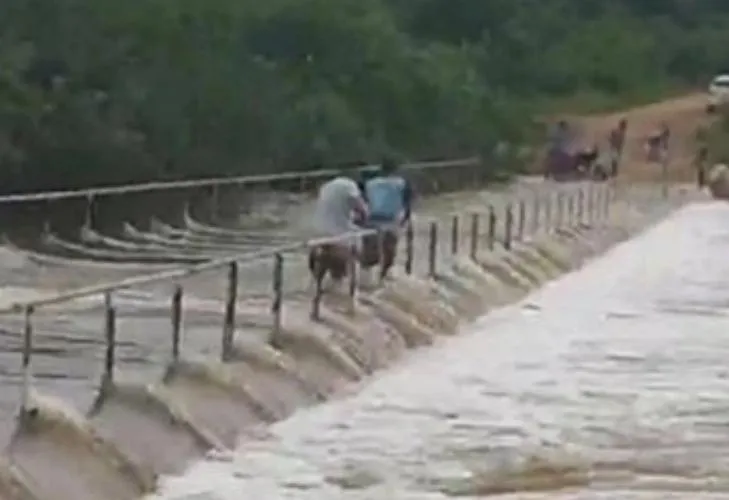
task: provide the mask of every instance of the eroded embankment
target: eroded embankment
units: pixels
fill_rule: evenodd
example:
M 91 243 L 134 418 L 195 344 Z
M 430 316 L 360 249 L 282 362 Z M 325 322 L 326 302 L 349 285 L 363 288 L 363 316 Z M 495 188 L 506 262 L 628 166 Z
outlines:
M 412 348 L 434 344 L 440 336 L 456 335 L 460 326 L 501 305 L 518 299 L 541 284 L 581 265 L 592 256 L 625 239 L 654 219 L 657 214 L 620 199 L 613 203 L 609 216 L 593 223 L 536 234 L 507 251 L 502 248 L 479 253 L 474 260 L 460 256 L 430 279 L 399 275 L 379 291 L 358 294 L 353 314 L 346 294 L 333 293 L 325 296 L 321 321 L 310 321 L 308 304 L 287 303 L 280 333 L 265 343 L 238 340 L 233 358 L 224 364 L 202 359 L 187 359 L 170 366 L 161 382 L 146 387 L 119 379 L 105 384 L 92 411 L 86 416 L 76 415 L 61 403 L 35 393 L 33 411 L 23 417 L 9 451 L 9 463 L 0 475 L 0 498 L 31 499 L 132 499 L 154 490 L 159 475 L 180 474 L 193 460 L 234 447 L 242 435 L 264 432 L 267 423 L 285 418 L 298 408 L 348 393 L 371 373 L 389 365 Z M 251 317 L 266 312 L 252 306 Z

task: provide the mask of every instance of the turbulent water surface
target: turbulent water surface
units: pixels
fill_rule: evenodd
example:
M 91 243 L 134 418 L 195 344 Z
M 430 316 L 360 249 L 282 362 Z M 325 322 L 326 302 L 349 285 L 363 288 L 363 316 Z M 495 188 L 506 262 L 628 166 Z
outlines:
M 159 499 L 236 500 L 244 499 L 414 499 L 474 498 L 533 499 L 729 499 L 729 369 L 726 361 L 729 356 L 729 205 L 706 202 L 684 208 L 641 236 L 618 246 L 580 271 L 564 276 L 521 302 L 486 315 L 464 335 L 443 341 L 440 346 L 416 352 L 352 396 L 301 412 L 271 428 L 265 437 L 244 442 L 232 456 L 211 458 L 193 467 L 184 477 L 165 480 Z
M 301 241 L 311 234 L 310 222 L 314 201 L 309 197 L 260 193 L 254 214 L 245 214 L 233 222 L 237 229 L 235 238 L 177 224 L 177 231 L 187 232 L 188 243 L 175 243 L 173 237 L 156 227 L 135 227 L 147 240 L 135 234 L 112 234 L 116 245 L 123 241 L 124 249 L 84 240 L 80 234 L 61 236 L 82 248 L 74 251 L 46 241 L 32 256 L 10 246 L 0 247 L 0 305 L 46 296 L 72 288 L 109 282 L 131 276 L 155 272 L 183 251 L 198 257 L 210 257 L 275 247 L 288 242 Z M 99 385 L 104 353 L 102 295 L 97 294 L 74 301 L 38 309 L 34 318 L 33 386 L 44 393 L 61 398 L 83 413 L 90 407 Z M 174 282 L 167 281 L 116 292 L 113 298 L 117 313 L 117 367 L 125 376 L 143 382 L 157 381 L 170 357 L 170 297 Z M 554 209 L 557 190 L 574 193 L 578 185 L 557 185 L 533 179 L 523 179 L 510 187 L 488 191 L 455 193 L 429 197 L 418 202 L 416 217 L 415 273 L 422 275 L 426 272 L 428 221 L 433 216 L 440 218 L 439 260 L 450 256 L 450 213 L 474 210 L 484 212 L 493 204 L 499 217 L 499 234 L 503 233 L 503 215 L 506 202 L 528 201 L 528 209 L 536 195 L 541 198 L 543 208 L 551 200 L 553 220 L 558 215 Z M 225 280 L 225 268 L 178 281 L 185 286 L 183 351 L 219 357 Z M 20 384 L 20 353 L 23 318 L 19 315 L 2 315 L 0 321 L 0 435 L 5 437 L 13 427 L 11 419 L 17 407 Z M 271 288 L 272 261 L 271 257 L 241 264 L 238 296 L 240 301 L 257 300 L 263 316 L 269 313 Z M 311 291 L 303 252 L 286 256 L 284 280 L 287 304 L 308 299 Z M 155 265 L 102 261 L 94 256 L 103 246 L 104 255 L 154 254 L 159 262 Z M 464 218 L 460 223 L 461 247 L 466 252 L 471 220 Z M 267 324 L 264 328 L 243 328 L 239 335 L 261 335 L 271 326 Z M 532 211 L 526 214 L 527 231 L 534 228 Z M 486 219 L 481 220 L 481 237 L 485 237 Z M 542 209 L 539 218 L 544 219 L 548 214 Z

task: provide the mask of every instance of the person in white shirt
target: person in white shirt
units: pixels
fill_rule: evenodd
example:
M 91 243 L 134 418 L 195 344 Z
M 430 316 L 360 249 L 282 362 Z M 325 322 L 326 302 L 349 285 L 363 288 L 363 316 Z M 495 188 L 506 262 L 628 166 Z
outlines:
M 348 233 L 361 231 L 361 227 L 357 226 L 357 221 L 367 220 L 368 214 L 367 205 L 356 182 L 347 176 L 341 175 L 327 182 L 320 187 L 314 215 L 314 227 L 317 237 L 330 237 L 339 239 L 311 248 L 309 255 L 309 269 L 319 285 L 328 272 L 334 281 L 339 281 L 346 276 L 349 258 L 359 258 L 361 246 L 361 237 L 357 236 L 342 237 Z

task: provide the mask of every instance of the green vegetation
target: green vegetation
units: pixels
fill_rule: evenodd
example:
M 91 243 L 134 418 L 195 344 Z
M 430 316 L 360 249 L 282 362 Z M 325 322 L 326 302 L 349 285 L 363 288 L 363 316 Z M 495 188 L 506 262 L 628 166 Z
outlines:
M 385 151 L 418 160 L 490 152 L 498 140 L 523 140 L 535 108 L 583 95 L 596 104 L 656 96 L 668 88 L 693 84 L 722 69 L 729 40 L 729 1 L 720 0 L 366 0 L 3 0 L 0 4 L 0 175 L 3 192 L 162 179 L 263 172 L 373 159 Z

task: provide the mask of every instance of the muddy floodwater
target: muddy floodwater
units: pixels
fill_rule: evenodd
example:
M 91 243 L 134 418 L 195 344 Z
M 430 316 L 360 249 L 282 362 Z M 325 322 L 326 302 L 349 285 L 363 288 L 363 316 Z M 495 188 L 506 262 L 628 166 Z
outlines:
M 616 247 L 586 267 L 549 284 L 520 302 L 484 316 L 463 335 L 443 340 L 438 346 L 412 353 L 403 363 L 379 376 L 353 395 L 301 412 L 271 428 L 265 436 L 246 442 L 233 454 L 211 458 L 192 467 L 184 477 L 165 479 L 159 499 L 234 500 L 246 499 L 347 500 L 422 500 L 456 498 L 545 499 L 729 499 L 729 204 L 708 202 L 687 206 L 643 234 Z
M 207 258 L 256 251 L 306 239 L 310 235 L 314 201 L 311 197 L 260 193 L 253 214 L 242 214 L 238 220 L 226 222 L 239 230 L 236 239 L 164 220 L 194 238 L 195 245 L 175 243 L 174 236 L 146 223 L 136 223 L 132 230 L 143 234 L 100 229 L 117 247 L 82 238 L 79 229 L 59 233 L 64 240 L 73 240 L 74 250 L 38 239 L 32 256 L 10 246 L 0 246 L 0 305 L 47 296 L 70 289 L 110 282 L 141 274 L 159 272 L 162 266 L 180 266 L 171 258 L 184 250 L 190 255 Z M 45 394 L 61 398 L 69 405 L 82 412 L 91 407 L 99 387 L 104 354 L 103 317 L 103 296 L 99 294 L 35 311 L 34 322 L 33 387 Z M 166 281 L 116 292 L 113 298 L 117 313 L 117 368 L 128 379 L 148 383 L 159 379 L 170 356 L 170 299 L 174 282 Z M 439 259 L 450 256 L 450 212 L 486 211 L 492 205 L 499 216 L 498 237 L 503 234 L 503 216 L 506 203 L 531 202 L 538 196 L 544 205 L 552 204 L 551 218 L 557 217 L 555 206 L 557 193 L 574 194 L 581 184 L 562 185 L 524 177 L 513 185 L 489 190 L 443 194 L 418 200 L 416 208 L 416 250 L 414 271 L 421 276 L 425 274 L 428 222 L 433 216 L 441 220 Z M 220 269 L 179 281 L 185 288 L 183 350 L 185 354 L 200 354 L 213 358 L 219 356 L 226 277 L 225 269 Z M 21 377 L 20 353 L 23 315 L 1 315 L 0 320 L 0 442 L 5 442 L 14 426 L 12 420 L 18 407 Z M 241 263 L 238 294 L 239 301 L 251 300 L 268 301 L 271 293 L 272 259 Z M 286 256 L 284 283 L 287 305 L 310 296 L 310 283 L 305 263 L 305 254 Z M 530 205 L 526 216 L 527 232 L 543 222 L 547 214 L 543 208 L 536 221 Z M 129 256 L 143 251 L 156 257 L 157 265 L 139 263 Z M 462 248 L 468 245 L 470 221 L 464 218 L 460 227 Z M 96 257 L 101 249 L 107 255 L 127 256 L 130 262 L 110 262 Z M 262 336 L 263 331 L 248 329 L 238 335 Z M 486 234 L 486 217 L 481 220 L 481 236 Z M 270 307 L 267 302 L 260 308 L 265 312 Z

